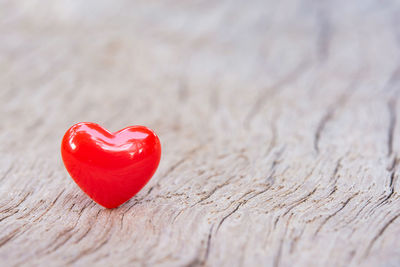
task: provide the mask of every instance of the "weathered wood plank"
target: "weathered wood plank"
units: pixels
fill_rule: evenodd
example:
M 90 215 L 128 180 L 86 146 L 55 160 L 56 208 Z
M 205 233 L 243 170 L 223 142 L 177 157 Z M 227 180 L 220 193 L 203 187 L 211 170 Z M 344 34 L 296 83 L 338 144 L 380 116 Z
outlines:
M 400 1 L 176 1 L 148 1 L 5 1 L 1 3 L 0 32 L 0 265 L 5 266 L 113 265 L 185 266 L 396 266 L 400 264 L 399 130 L 400 46 Z M 82 193 L 68 176 L 61 163 L 59 148 L 62 135 L 69 126 L 80 121 L 94 121 L 114 131 L 131 124 L 143 124 L 155 129 L 162 141 L 163 155 L 159 170 L 143 191 L 118 209 L 106 210 L 95 204 Z

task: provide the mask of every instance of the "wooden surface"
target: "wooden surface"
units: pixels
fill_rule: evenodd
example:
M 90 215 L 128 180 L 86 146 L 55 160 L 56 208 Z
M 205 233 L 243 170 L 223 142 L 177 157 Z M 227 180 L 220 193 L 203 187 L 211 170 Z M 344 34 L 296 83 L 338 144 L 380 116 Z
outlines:
M 294 0 L 274 1 L 97 1 L 0 1 L 0 266 L 314 266 L 400 266 L 399 130 L 400 52 L 400 2 L 387 0 L 329 1 Z M 163 147 L 162 161 L 156 175 L 138 195 L 117 209 L 107 210 L 94 203 L 78 189 L 63 167 L 59 149 L 62 136 L 69 126 L 80 121 L 98 122 L 113 131 L 132 124 L 141 124 L 151 127 L 159 134 Z

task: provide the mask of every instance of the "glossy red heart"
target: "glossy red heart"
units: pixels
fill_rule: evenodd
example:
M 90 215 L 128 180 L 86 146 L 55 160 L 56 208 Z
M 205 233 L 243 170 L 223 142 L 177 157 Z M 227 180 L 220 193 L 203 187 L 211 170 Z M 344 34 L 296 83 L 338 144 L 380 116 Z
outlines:
M 109 132 L 97 124 L 91 123 L 78 123 L 70 128 L 63 137 L 61 151 L 63 161 L 67 170 L 78 186 L 96 202 L 101 205 L 107 208 L 113 208 L 117 207 L 128 200 L 141 190 L 154 174 L 158 166 L 161 155 L 161 147 L 159 139 L 153 131 L 143 126 L 136 126 L 128 127 L 114 133 Z

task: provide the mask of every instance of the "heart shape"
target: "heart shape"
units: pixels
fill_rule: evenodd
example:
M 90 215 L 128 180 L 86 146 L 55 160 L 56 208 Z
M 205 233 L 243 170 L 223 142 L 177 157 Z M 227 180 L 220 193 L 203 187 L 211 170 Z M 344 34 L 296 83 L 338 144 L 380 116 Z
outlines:
M 62 141 L 61 149 L 62 159 L 67 170 L 73 179 L 84 192 L 97 203 L 107 208 L 115 208 L 127 201 L 143 188 L 153 175 L 157 168 L 160 161 L 161 153 L 161 147 L 159 139 L 153 131 L 143 126 L 131 126 L 114 133 L 108 131 L 97 124 L 91 123 L 78 123 L 71 127 L 65 134 Z

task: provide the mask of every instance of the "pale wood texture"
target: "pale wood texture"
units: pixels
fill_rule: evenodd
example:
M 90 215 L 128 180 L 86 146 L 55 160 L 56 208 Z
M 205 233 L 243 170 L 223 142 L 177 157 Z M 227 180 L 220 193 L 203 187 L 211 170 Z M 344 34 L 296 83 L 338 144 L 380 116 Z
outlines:
M 399 130 L 400 52 L 400 2 L 387 0 L 285 1 L 97 1 L 0 1 L 0 128 L 0 266 L 134 266 L 400 266 Z M 59 147 L 62 136 L 69 126 L 80 121 L 96 122 L 114 131 L 131 124 L 141 124 L 151 127 L 159 134 L 163 147 L 162 162 L 155 176 L 137 196 L 117 209 L 107 210 L 94 203 L 80 191 L 67 174 L 61 162 Z

